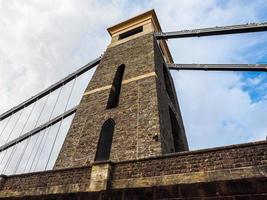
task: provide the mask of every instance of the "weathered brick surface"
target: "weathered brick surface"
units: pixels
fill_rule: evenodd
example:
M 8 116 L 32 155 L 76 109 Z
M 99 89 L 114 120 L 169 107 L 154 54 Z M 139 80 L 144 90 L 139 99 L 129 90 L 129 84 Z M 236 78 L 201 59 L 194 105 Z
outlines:
M 263 143 L 247 144 L 218 148 L 207 150 L 201 150 L 193 152 L 183 153 L 178 153 L 164 157 L 160 157 L 140 160 L 140 161 L 127 162 L 117 163 L 114 168 L 113 175 L 113 180 L 120 179 L 125 179 L 145 177 L 159 176 L 175 174 L 189 173 L 202 171 L 204 172 L 218 170 L 229 169 L 229 170 L 237 168 L 248 167 L 255 167 L 262 166 L 266 167 L 267 172 L 267 142 L 261 142 Z M 243 174 L 244 176 L 247 174 Z
M 156 97 L 153 93 L 153 80 L 146 80 L 146 82 L 138 81 L 128 84 L 122 85 L 119 106 L 114 109 L 106 110 L 107 99 L 109 95 L 110 89 L 105 90 L 84 96 L 74 119 L 74 121 L 67 136 L 56 164 L 54 168 L 61 168 L 85 165 L 94 161 L 100 131 L 103 124 L 109 117 L 113 118 L 116 123 L 115 132 L 113 137 L 113 141 L 111 155 L 111 160 L 128 159 L 132 159 L 137 158 L 137 132 L 138 120 L 137 116 L 140 114 L 138 108 L 139 104 L 138 93 L 143 91 L 144 87 L 151 85 L 147 90 L 151 89 L 149 100 L 147 107 L 152 104 L 152 108 L 156 109 Z M 152 36 L 148 35 L 108 49 L 107 49 L 86 91 L 86 92 L 112 84 L 117 67 L 122 64 L 126 66 L 123 78 L 124 80 L 148 73 L 153 71 L 153 49 Z M 151 113 L 155 115 L 148 119 L 151 131 L 158 132 L 158 123 L 152 123 L 153 120 L 157 120 L 156 111 L 151 110 Z M 142 96 L 143 100 L 146 97 Z M 159 149 L 160 144 L 157 145 Z
M 26 196 L 35 196 L 57 194 L 59 198 L 63 197 L 67 199 L 93 199 L 102 197 L 107 200 L 109 196 L 115 199 L 135 199 L 131 194 L 136 194 L 136 199 L 143 198 L 143 194 L 147 194 L 150 200 L 152 198 L 151 194 L 156 195 L 157 199 L 175 198 L 179 199 L 207 197 L 217 199 L 227 199 L 266 198 L 267 190 L 267 141 L 250 143 L 210 149 L 180 153 L 169 154 L 165 156 L 161 156 L 129 161 L 111 163 L 110 185 L 110 190 L 101 193 L 90 192 L 90 185 L 91 167 L 77 168 L 19 175 L 11 176 L 7 176 L 0 192 L 0 198 L 23 196 L 32 199 Z M 197 172 L 202 172 L 205 174 L 211 173 L 204 180 L 198 176 Z M 89 192 L 84 196 L 78 196 L 83 192 Z M 151 182 L 155 180 L 160 180 L 155 185 Z M 165 182 L 171 177 L 171 182 Z M 139 178 L 143 179 L 140 183 Z M 50 197 L 47 195 L 44 199 Z M 72 195 L 67 193 L 73 193 Z
M 163 186 L 147 188 L 143 188 L 125 189 L 88 193 L 57 194 L 52 195 L 40 196 L 25 196 L 23 200 L 65 200 L 93 200 L 97 199 L 106 200 L 164 200 L 168 199 L 177 200 L 267 200 L 267 179 L 263 178 L 257 179 L 252 178 L 250 179 L 245 179 L 225 181 L 216 181 L 208 183 L 186 184 L 182 185 L 170 186 Z M 23 199 L 21 198 L 4 198 L 10 200 Z
M 94 161 L 102 125 L 109 118 L 113 118 L 116 124 L 113 139 L 110 160 L 115 161 L 129 160 L 134 159 L 158 155 L 173 152 L 173 141 L 169 116 L 168 105 L 172 106 L 182 127 L 181 131 L 184 132 L 177 102 L 172 103 L 169 99 L 165 88 L 162 69 L 164 61 L 153 34 L 148 34 L 107 49 L 85 93 L 112 84 L 117 68 L 121 64 L 125 64 L 125 69 L 123 81 L 149 74 L 157 74 L 123 84 L 121 88 L 121 93 L 118 107 L 107 110 L 106 106 L 110 90 L 111 89 L 107 89 L 92 93 L 83 97 L 59 156 L 55 165 L 55 169 L 70 167 L 84 166 Z M 182 132 L 183 143 L 187 144 L 185 134 Z
M 91 167 L 86 167 L 82 168 L 78 168 L 62 170 L 42 172 L 10 176 L 7 178 L 2 189 L 4 191 L 21 192 L 25 192 L 26 190 L 33 189 L 37 191 L 38 189 L 42 188 L 46 188 L 56 186 L 62 186 L 67 187 L 67 185 L 75 184 L 82 185 L 89 185 L 90 181 L 91 169 Z

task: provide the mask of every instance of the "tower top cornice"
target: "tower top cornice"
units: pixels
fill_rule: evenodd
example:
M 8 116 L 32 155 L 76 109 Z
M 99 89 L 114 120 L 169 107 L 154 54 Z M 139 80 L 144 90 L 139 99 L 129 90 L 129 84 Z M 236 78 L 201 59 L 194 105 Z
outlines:
M 156 13 L 154 9 L 153 9 L 146 12 L 126 20 L 110 27 L 107 30 L 110 35 L 112 39 L 111 43 L 109 47 L 115 46 L 122 43 L 149 33 L 162 32 L 162 30 L 158 19 Z M 173 60 L 166 42 L 165 40 L 158 40 L 159 44 L 165 59 L 167 63 L 173 63 Z

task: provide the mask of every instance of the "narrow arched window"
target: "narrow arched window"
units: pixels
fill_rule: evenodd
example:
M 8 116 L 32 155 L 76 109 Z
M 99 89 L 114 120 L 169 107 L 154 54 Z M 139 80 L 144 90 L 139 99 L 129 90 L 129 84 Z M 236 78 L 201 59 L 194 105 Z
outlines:
M 100 133 L 100 137 L 98 143 L 96 155 L 95 159 L 96 161 L 100 161 L 109 160 L 112 143 L 113 136 L 115 125 L 115 124 L 114 120 L 110 118 L 111 119 L 106 120 L 102 126 L 101 132 Z
M 175 97 L 173 91 L 172 84 L 170 79 L 171 79 L 169 72 L 166 66 L 163 63 L 163 69 L 164 81 L 166 90 L 170 98 L 174 103 L 175 101 Z
M 180 141 L 179 140 L 179 136 L 180 128 L 177 120 L 175 114 L 171 108 L 169 106 L 169 112 L 171 125 L 173 140 L 174 148 L 175 152 L 179 152 L 177 151 L 181 150 L 179 146 L 179 142 L 182 142 Z
M 117 68 L 117 69 L 112 85 L 109 96 L 107 104 L 106 109 L 109 109 L 117 107 L 119 103 L 119 98 L 120 94 L 121 86 L 122 81 L 125 68 L 125 67 L 124 63 Z

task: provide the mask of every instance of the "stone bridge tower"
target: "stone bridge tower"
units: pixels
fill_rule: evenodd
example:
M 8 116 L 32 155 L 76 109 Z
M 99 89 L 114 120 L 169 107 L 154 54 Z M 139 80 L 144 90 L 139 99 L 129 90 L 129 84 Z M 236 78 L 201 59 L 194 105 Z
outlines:
M 55 165 L 55 169 L 73 167 L 84 166 L 97 161 L 109 160 L 114 161 L 122 161 L 160 155 L 175 152 L 188 151 L 188 146 L 181 115 L 177 98 L 173 82 L 166 64 L 172 62 L 172 58 L 167 45 L 165 41 L 157 41 L 154 37 L 153 33 L 162 31 L 154 11 L 153 10 L 109 28 L 108 31 L 112 39 L 98 66 L 94 75 L 84 94 L 60 154 Z
M 33 200 L 87 200 L 91 199 L 104 200 L 175 199 L 186 200 L 191 199 L 198 200 L 225 199 L 230 200 L 253 199 L 267 199 L 267 141 L 262 141 L 193 151 L 189 151 L 178 102 L 172 79 L 165 63 L 171 63 L 172 59 L 165 40 L 156 40 L 153 32 L 160 32 L 161 28 L 154 11 L 152 10 L 116 25 L 108 29 L 112 39 L 97 68 L 93 77 L 84 94 L 57 160 L 53 170 L 6 176 L 0 174 L 0 200 L 18 200 L 22 199 Z

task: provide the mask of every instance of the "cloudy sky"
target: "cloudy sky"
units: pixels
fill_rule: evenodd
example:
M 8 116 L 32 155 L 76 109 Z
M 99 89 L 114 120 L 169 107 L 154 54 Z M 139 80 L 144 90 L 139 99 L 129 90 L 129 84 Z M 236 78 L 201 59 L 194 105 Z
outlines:
M 267 22 L 267 0 L 227 0 L 223 1 L 209 0 L 174 0 L 170 1 L 156 0 L 143 1 L 119 0 L 100 0 L 96 1 L 88 0 L 48 0 L 44 1 L 30 0 L 0 0 L 0 109 L 1 113 L 32 96 L 97 57 L 104 52 L 110 41 L 106 28 L 119 22 L 148 10 L 154 8 L 157 14 L 163 30 L 168 31 L 248 23 L 249 22 Z M 267 75 L 263 73 L 202 72 L 190 72 L 172 72 L 181 108 L 190 148 L 195 149 L 261 140 L 265 139 L 267 132 L 266 120 L 267 114 Z M 168 41 L 175 63 L 267 63 L 267 33 L 256 33 L 239 35 L 201 38 L 179 39 Z

